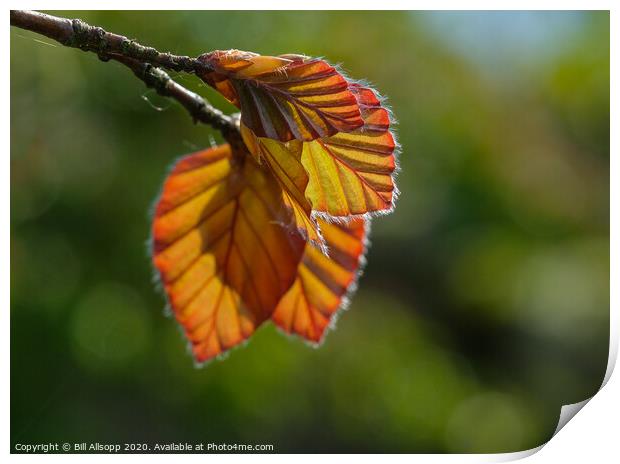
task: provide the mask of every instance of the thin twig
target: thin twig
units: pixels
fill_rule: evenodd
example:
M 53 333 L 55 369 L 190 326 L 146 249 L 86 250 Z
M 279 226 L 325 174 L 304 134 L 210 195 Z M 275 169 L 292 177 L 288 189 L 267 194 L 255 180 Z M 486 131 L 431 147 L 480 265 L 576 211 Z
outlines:
M 124 36 L 108 32 L 101 28 L 89 25 L 78 19 L 72 20 L 53 16 L 38 12 L 25 10 L 12 10 L 10 14 L 11 25 L 23 29 L 39 33 L 64 45 L 95 53 L 104 61 L 111 59 L 118 61 L 130 68 L 147 86 L 153 88 L 161 95 L 175 99 L 188 111 L 194 120 L 207 124 L 220 131 L 230 143 L 239 143 L 238 119 L 236 115 L 228 116 L 210 105 L 200 96 L 177 83 L 160 67 L 177 71 L 192 73 L 208 71 L 205 64 L 193 58 L 160 52 L 154 48 L 142 45 Z
M 175 99 L 188 111 L 194 120 L 211 126 L 220 131 L 227 140 L 233 138 L 238 139 L 238 117 L 226 115 L 210 105 L 200 96 L 177 83 L 163 70 L 148 63 L 143 63 L 138 60 L 121 55 L 109 54 L 102 59 L 112 59 L 123 64 L 132 70 L 136 76 L 144 82 L 147 86 L 156 90 L 158 94 Z
M 167 69 L 192 73 L 208 71 L 205 65 L 195 58 L 160 52 L 154 48 L 142 45 L 121 35 L 108 32 L 100 27 L 92 26 L 79 19 L 66 19 L 34 11 L 24 10 L 11 10 L 10 15 L 10 21 L 11 25 L 38 33 L 53 39 L 63 45 L 101 54 L 113 53 L 146 62 Z

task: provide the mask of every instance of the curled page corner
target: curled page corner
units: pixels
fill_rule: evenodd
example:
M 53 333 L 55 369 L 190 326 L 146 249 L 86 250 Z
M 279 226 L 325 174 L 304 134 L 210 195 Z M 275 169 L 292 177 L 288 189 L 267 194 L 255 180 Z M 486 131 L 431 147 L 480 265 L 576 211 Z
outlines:
M 560 415 L 557 426 L 551 438 L 547 441 L 536 447 L 526 450 L 509 453 L 503 453 L 496 456 L 495 462 L 505 462 L 519 460 L 530 456 L 536 453 L 546 446 L 573 417 L 594 397 L 590 397 L 580 402 L 561 406 Z M 602 386 L 606 383 L 607 375 Z
M 580 411 L 592 398 L 591 397 L 579 402 L 562 406 L 561 409 L 557 427 L 556 428 L 551 439 Z
M 494 456 L 493 462 L 505 462 L 519 460 L 530 456 L 536 453 L 546 446 L 575 415 L 599 392 L 603 389 L 609 380 L 614 370 L 617 358 L 618 350 L 618 338 L 616 330 L 612 324 L 611 329 L 608 362 L 605 375 L 601 384 L 597 392 L 592 396 L 580 402 L 561 406 L 561 409 L 558 424 L 553 434 L 549 440 L 536 447 L 526 450 L 509 453 L 501 453 Z
M 601 385 L 595 395 L 580 402 L 562 406 L 557 426 L 553 434 L 552 439 L 588 402 L 603 388 L 604 388 L 612 374 L 616 363 L 618 350 L 617 341 L 617 337 L 615 343 L 613 336 L 610 345 L 608 361 L 605 375 Z

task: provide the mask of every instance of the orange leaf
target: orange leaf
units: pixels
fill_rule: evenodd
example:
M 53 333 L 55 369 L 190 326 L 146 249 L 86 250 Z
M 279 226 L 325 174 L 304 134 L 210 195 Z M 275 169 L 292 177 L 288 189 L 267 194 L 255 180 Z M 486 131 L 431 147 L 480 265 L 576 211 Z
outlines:
M 292 219 L 281 200 L 281 190 L 277 182 L 260 168 L 252 158 L 243 154 L 233 154 L 228 144 L 191 154 L 180 160 L 165 182 L 162 194 L 157 204 L 153 225 L 153 259 L 175 315 L 191 344 L 195 359 L 199 362 L 208 360 L 248 338 L 260 324 L 270 317 L 281 296 L 285 294 L 294 280 L 305 243 L 299 234 L 282 226 Z
M 335 224 L 320 220 L 320 226 L 329 251 L 329 258 L 313 247 L 306 244 L 305 252 L 299 266 L 297 278 L 289 290 L 282 298 L 272 316 L 273 322 L 288 333 L 296 334 L 314 343 L 320 342 L 326 329 L 334 319 L 337 312 L 346 302 L 345 295 L 352 290 L 364 258 L 368 224 L 364 219 L 353 219 L 349 224 Z
M 318 230 L 313 224 L 312 211 L 322 213 L 326 216 L 337 217 L 355 216 L 378 212 L 389 212 L 393 207 L 395 188 L 393 176 L 396 166 L 395 150 L 396 144 L 390 129 L 390 119 L 388 111 L 383 107 L 373 91 L 352 83 L 350 87 L 357 99 L 365 122 L 364 127 L 348 133 L 342 132 L 333 136 L 306 142 L 292 141 L 285 143 L 257 136 L 241 122 L 241 132 L 248 149 L 260 163 L 264 162 L 278 180 L 286 194 L 285 200 L 294 211 L 298 228 L 312 239 L 317 240 Z
M 199 75 L 203 80 L 223 94 L 227 99 L 240 108 L 242 122 L 258 136 L 286 142 L 294 139 L 307 141 L 330 136 L 340 132 L 348 132 L 362 126 L 364 122 L 357 101 L 346 80 L 336 69 L 323 60 L 299 55 L 264 56 L 237 50 L 211 52 L 198 57 L 210 70 Z
M 395 187 L 393 176 L 396 166 L 395 154 L 395 141 L 389 129 L 390 123 L 389 115 L 372 90 L 352 83 L 351 88 L 358 99 L 364 120 L 364 127 L 348 133 L 341 132 L 331 137 L 304 143 L 301 162 L 308 174 L 308 183 L 305 194 L 312 205 L 312 209 L 336 217 L 359 215 L 375 212 L 389 212 L 393 207 Z
M 260 164 L 264 163 L 277 180 L 282 188 L 282 199 L 287 208 L 291 211 L 294 225 L 302 235 L 314 245 L 320 247 L 325 253 L 325 246 L 317 222 L 311 215 L 311 205 L 304 195 L 308 181 L 308 177 L 304 168 L 301 163 L 301 156 L 302 146 L 301 142 L 295 140 L 285 143 L 266 138 L 259 138 L 241 122 L 241 133 L 244 141 L 250 152 Z

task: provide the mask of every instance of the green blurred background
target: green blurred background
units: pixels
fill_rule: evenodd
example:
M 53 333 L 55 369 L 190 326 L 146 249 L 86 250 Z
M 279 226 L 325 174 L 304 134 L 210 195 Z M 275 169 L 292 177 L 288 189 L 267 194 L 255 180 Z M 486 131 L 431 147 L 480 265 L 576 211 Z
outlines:
M 271 325 L 260 330 L 247 346 L 202 369 L 195 369 L 175 322 L 164 315 L 164 297 L 154 289 L 146 243 L 149 233 L 149 209 L 174 158 L 209 145 L 218 134 L 192 121 L 180 106 L 155 95 L 118 63 L 101 63 L 95 55 L 48 44 L 51 40 L 11 28 L 11 442 L 143 442 L 270 443 L 277 452 L 508 452 L 534 447 L 551 438 L 562 406 L 593 395 L 601 384 L 607 363 L 609 320 L 609 13 L 561 12 L 55 12 L 63 16 L 76 17 L 173 53 L 196 55 L 210 50 L 235 48 L 267 54 L 303 53 L 339 62 L 352 77 L 369 79 L 387 97 L 399 121 L 402 171 L 397 179 L 402 193 L 394 214 L 374 220 L 367 268 L 350 308 L 319 350 L 279 334 Z M 172 75 L 227 112 L 234 108 L 192 76 Z

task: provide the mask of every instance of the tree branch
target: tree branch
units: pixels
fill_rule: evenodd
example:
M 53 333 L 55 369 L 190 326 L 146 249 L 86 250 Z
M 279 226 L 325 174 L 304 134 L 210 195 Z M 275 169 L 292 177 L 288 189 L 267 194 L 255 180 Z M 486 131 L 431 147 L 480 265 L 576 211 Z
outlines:
M 208 104 L 202 97 L 177 83 L 163 70 L 152 65 L 122 55 L 108 54 L 102 59 L 112 59 L 123 64 L 132 70 L 134 74 L 146 84 L 149 88 L 153 88 L 159 95 L 175 99 L 188 111 L 194 120 L 211 126 L 220 131 L 225 138 L 232 143 L 231 138 L 238 139 L 239 137 L 237 117 L 225 115 L 224 113 Z
M 38 33 L 53 39 L 63 45 L 101 54 L 114 53 L 132 58 L 171 70 L 191 73 L 199 71 L 209 71 L 206 66 L 195 58 L 187 56 L 179 56 L 160 52 L 154 48 L 142 45 L 121 35 L 108 32 L 100 27 L 91 26 L 79 19 L 68 19 L 28 10 L 11 10 L 10 15 L 10 21 L 11 25 Z
M 161 95 L 175 99 L 188 111 L 194 120 L 207 124 L 220 131 L 230 143 L 238 144 L 240 140 L 237 117 L 226 115 L 206 102 L 202 97 L 178 84 L 165 72 L 160 67 L 177 71 L 182 71 L 190 73 L 203 72 L 207 70 L 206 66 L 194 58 L 163 53 L 151 47 L 144 46 L 124 36 L 108 32 L 101 28 L 89 25 L 78 19 L 61 18 L 34 11 L 20 10 L 11 10 L 10 15 L 11 26 L 39 33 L 64 45 L 95 53 L 104 61 L 114 59 L 128 67 L 149 87 L 153 88 Z

